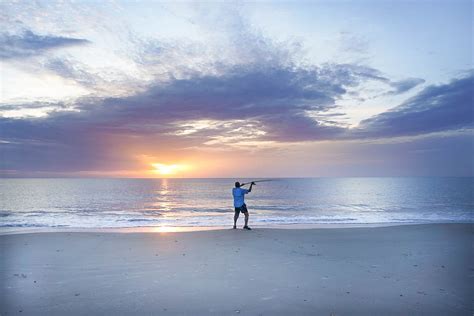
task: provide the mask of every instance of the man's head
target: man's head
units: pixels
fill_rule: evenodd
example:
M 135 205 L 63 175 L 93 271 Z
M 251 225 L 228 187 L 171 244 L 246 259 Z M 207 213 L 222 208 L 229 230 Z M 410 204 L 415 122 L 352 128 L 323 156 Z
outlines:
M 240 188 L 240 186 L 241 186 L 239 182 L 235 182 L 235 186 L 236 188 Z

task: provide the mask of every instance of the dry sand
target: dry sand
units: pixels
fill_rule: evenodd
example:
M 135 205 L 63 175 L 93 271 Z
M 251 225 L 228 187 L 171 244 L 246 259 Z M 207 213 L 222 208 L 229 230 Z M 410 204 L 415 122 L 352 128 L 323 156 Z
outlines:
M 228 230 L 170 233 L 128 233 L 66 232 L 0 235 L 0 315 L 141 315 L 145 314 L 220 315 L 473 315 L 473 224 L 437 224 L 368 228 L 308 229 L 280 229 Z

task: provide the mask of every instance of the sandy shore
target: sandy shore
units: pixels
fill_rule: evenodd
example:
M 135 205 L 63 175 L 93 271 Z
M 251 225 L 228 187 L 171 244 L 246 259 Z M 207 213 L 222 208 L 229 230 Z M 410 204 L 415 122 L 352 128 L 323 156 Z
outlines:
M 473 224 L 438 224 L 367 228 L 310 229 L 256 229 L 252 231 L 228 230 L 169 233 L 123 233 L 73 232 L 13 234 L 0 236 L 0 315 L 135 315 L 139 314 L 230 315 L 473 315 Z

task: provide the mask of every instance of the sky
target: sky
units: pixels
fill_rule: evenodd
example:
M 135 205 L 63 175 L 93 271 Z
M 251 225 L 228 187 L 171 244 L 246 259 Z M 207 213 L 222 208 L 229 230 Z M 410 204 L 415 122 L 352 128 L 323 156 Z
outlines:
M 474 176 L 473 45 L 473 6 L 471 1 L 290 1 L 228 2 L 92 1 L 4 1 L 0 2 L 0 177 L 253 177 L 410 176 Z

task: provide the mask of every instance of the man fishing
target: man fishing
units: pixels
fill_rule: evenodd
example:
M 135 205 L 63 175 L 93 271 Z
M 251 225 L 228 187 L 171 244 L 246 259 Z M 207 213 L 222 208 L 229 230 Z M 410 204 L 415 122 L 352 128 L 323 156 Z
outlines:
M 242 185 L 238 182 L 235 182 L 235 188 L 233 188 L 232 193 L 233 194 L 235 211 L 234 218 L 234 224 L 233 229 L 236 229 L 236 224 L 239 217 L 240 212 L 242 212 L 245 216 L 245 224 L 243 228 L 247 230 L 252 230 L 251 229 L 248 225 L 249 214 L 246 205 L 244 201 L 244 197 L 246 193 L 247 194 L 251 192 L 253 185 L 255 185 L 255 182 L 251 182 L 250 186 L 248 190 L 246 189 L 241 188 Z

